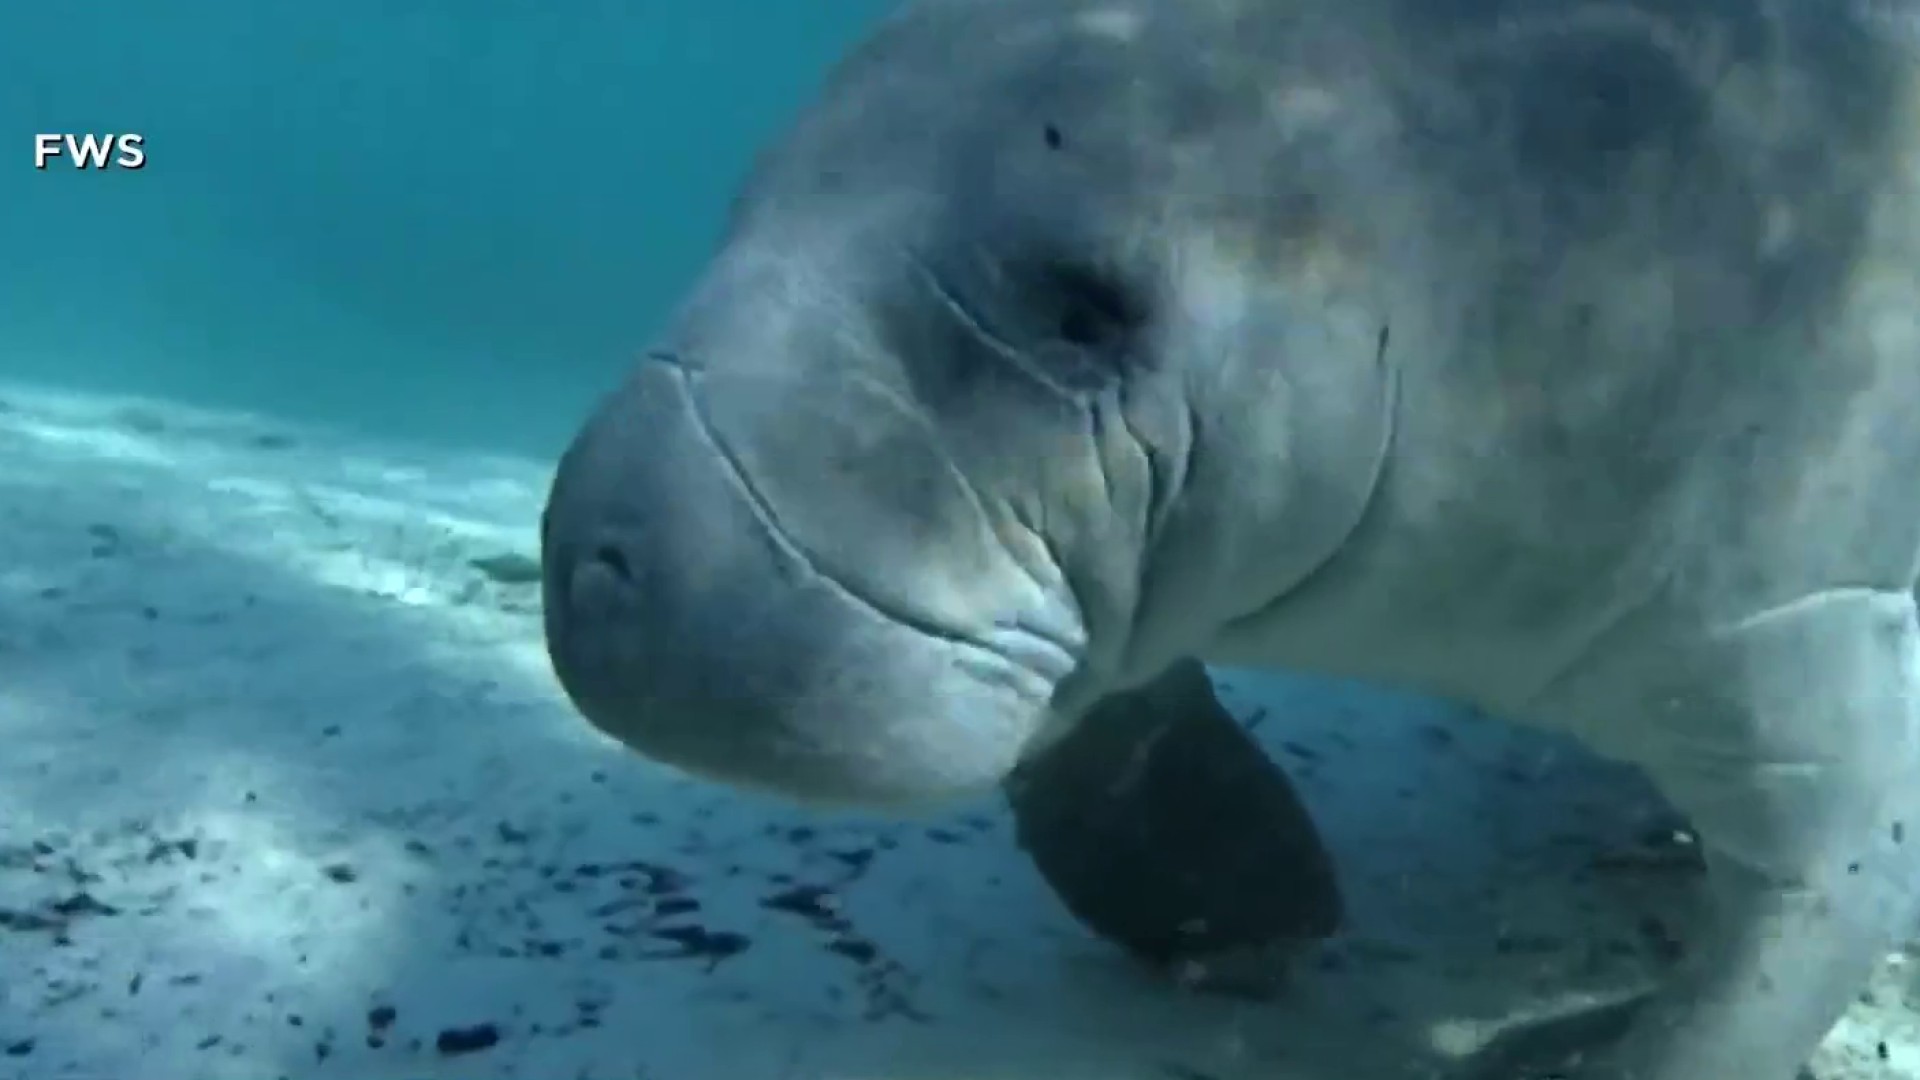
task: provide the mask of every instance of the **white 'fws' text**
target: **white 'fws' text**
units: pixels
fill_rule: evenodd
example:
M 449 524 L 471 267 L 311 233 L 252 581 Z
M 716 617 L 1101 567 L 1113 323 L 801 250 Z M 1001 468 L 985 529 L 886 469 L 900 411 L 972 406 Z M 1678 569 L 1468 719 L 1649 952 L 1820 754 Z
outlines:
M 139 170 L 147 164 L 145 136 L 138 134 L 56 134 L 42 133 L 34 135 L 34 165 L 37 170 L 46 171 L 57 161 L 65 158 L 73 168 L 80 170 Z

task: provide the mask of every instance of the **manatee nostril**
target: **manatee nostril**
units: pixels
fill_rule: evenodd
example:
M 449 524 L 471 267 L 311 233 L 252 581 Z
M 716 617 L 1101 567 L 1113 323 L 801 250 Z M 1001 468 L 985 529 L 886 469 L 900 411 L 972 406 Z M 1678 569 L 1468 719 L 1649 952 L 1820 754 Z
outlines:
M 617 548 L 611 545 L 602 545 L 595 550 L 593 557 L 622 581 L 629 584 L 633 583 L 632 569 L 625 555 Z

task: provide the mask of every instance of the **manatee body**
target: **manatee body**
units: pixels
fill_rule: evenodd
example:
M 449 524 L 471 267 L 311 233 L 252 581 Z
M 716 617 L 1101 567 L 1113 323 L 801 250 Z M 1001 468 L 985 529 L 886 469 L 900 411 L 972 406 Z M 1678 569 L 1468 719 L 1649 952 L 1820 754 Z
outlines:
M 1560 1072 L 1587 1080 L 1789 1080 L 1920 909 L 1920 734 L 1916 730 L 1920 437 L 1920 40 L 1908 5 L 1786 0 L 919 0 L 884 22 L 754 169 L 717 253 L 654 348 L 591 418 L 560 464 L 543 529 L 549 646 L 559 678 L 586 718 L 643 754 L 709 778 L 813 801 L 901 807 L 992 787 L 1067 753 L 1109 703 L 1194 659 L 1355 677 L 1461 699 L 1640 766 L 1693 821 L 1718 894 L 1715 916 L 1672 979 Z

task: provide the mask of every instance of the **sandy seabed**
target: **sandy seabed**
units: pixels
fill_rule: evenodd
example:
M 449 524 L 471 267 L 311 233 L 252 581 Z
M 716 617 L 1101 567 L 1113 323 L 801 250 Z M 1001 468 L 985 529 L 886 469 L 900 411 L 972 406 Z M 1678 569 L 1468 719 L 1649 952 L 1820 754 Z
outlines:
M 1666 812 L 1635 777 L 1555 742 L 1433 703 L 1349 687 L 1223 670 L 1226 699 L 1299 780 L 1342 865 L 1350 927 L 1304 962 L 1275 1001 L 1199 997 L 1142 975 L 1071 923 L 1015 849 L 997 804 L 909 822 L 812 815 L 685 781 L 623 752 L 589 730 L 561 700 L 542 655 L 533 555 L 546 464 L 358 442 L 299 426 L 160 403 L 0 389 L 0 1079 L 313 1080 L 1363 1080 L 1429 1077 L 1503 1025 L 1639 985 L 1671 954 L 1699 877 Z M 1915 979 L 1897 955 L 1815 1062 L 1822 1080 L 1920 1076 Z

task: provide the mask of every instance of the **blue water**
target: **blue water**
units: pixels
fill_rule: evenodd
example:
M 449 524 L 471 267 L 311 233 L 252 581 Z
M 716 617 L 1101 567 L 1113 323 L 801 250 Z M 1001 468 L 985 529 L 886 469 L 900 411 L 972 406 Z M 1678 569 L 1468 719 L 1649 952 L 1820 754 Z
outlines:
M 787 120 L 835 57 L 887 5 L 885 0 L 837 0 L 829 5 L 716 0 L 633 0 L 552 5 L 494 0 L 280 4 L 211 0 L 182 4 L 20 1 L 0 13 L 0 377 L 246 408 L 368 431 L 543 455 L 558 450 L 597 392 L 616 379 L 707 253 L 732 190 L 758 145 Z M 138 172 L 32 169 L 33 135 L 40 132 L 142 133 L 150 163 Z

